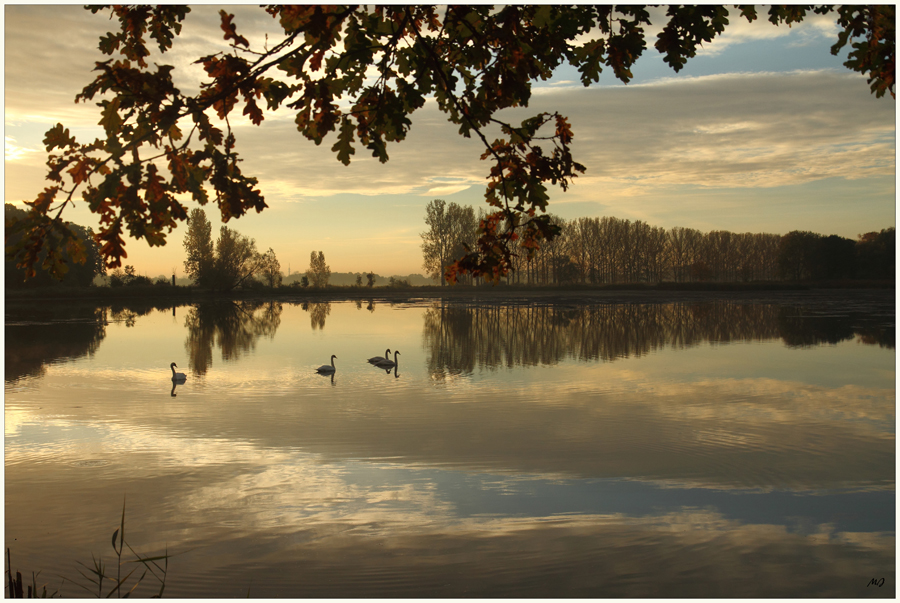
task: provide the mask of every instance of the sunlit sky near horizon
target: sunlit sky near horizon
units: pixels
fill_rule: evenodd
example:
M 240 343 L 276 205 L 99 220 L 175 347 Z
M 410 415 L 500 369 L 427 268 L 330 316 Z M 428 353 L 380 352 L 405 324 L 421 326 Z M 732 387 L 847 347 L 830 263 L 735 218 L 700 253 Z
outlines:
M 515 122 L 543 111 L 559 111 L 570 119 L 575 134 L 574 155 L 587 169 L 566 192 L 551 186 L 550 213 L 566 218 L 605 216 L 645 221 L 652 226 L 776 233 L 805 230 L 848 237 L 896 225 L 896 114 L 894 98 L 874 98 L 864 76 L 849 71 L 829 50 L 838 36 L 833 16 L 810 16 L 800 25 L 775 27 L 763 19 L 750 25 L 732 10 L 730 27 L 676 75 L 652 46 L 656 29 L 648 28 L 648 48 L 633 68 L 634 80 L 625 86 L 604 69 L 600 83 L 584 89 L 572 67 L 560 68 L 550 81 L 536 83 L 529 108 L 507 111 L 501 116 Z M 488 163 L 478 160 L 482 150 L 477 140 L 463 139 L 430 101 L 412 116 L 413 127 L 406 141 L 389 146 L 390 162 L 382 165 L 360 148 L 347 168 L 330 151 L 334 136 L 318 147 L 297 132 L 290 111 L 268 114 L 261 127 L 234 122 L 244 173 L 258 178 L 269 209 L 228 222 L 230 227 L 255 239 L 260 250 L 273 248 L 285 273 L 306 270 L 311 250 L 322 250 L 335 272 L 373 271 L 386 276 L 422 273 L 421 239 L 426 203 L 436 198 L 481 208 Z M 74 5 L 5 5 L 4 10 L 5 122 L 5 202 L 33 199 L 45 186 L 43 133 L 60 121 L 83 143 L 101 135 L 99 107 L 92 103 L 74 105 L 74 97 L 92 78 L 93 62 L 108 59 L 97 48 L 98 39 L 118 23 Z M 150 56 L 149 63 L 174 64 L 176 85 L 187 93 L 196 89 L 200 71 L 191 61 L 225 48 L 218 25 L 218 5 L 200 5 L 194 7 L 172 52 Z M 183 224 L 161 249 L 128 238 L 126 262 L 148 276 L 183 274 Z M 229 5 L 239 32 L 253 42 L 277 35 L 278 23 L 257 6 Z M 64 212 L 67 220 L 96 228 L 97 221 L 82 202 Z M 205 207 L 216 231 L 220 222 L 216 207 Z

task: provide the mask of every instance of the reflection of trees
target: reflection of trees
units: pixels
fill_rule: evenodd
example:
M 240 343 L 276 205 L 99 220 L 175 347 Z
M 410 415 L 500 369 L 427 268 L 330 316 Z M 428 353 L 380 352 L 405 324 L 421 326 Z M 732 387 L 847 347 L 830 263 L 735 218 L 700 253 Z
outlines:
M 786 345 L 793 347 L 801 347 L 817 345 L 823 343 L 834 344 L 857 337 L 864 344 L 877 345 L 891 349 L 895 348 L 895 332 L 894 319 L 862 312 L 836 312 L 825 310 L 816 311 L 804 308 L 782 308 L 778 318 L 780 331 Z
M 162 312 L 167 312 L 171 309 L 174 314 L 174 307 L 168 300 L 117 300 L 110 303 L 109 310 L 109 322 L 124 323 L 126 327 L 133 327 L 139 317 L 148 315 L 155 310 Z
M 323 303 L 309 303 L 305 302 L 300 305 L 304 311 L 310 312 L 311 326 L 313 330 L 317 329 L 324 329 L 325 321 L 326 317 L 331 313 L 331 304 L 327 302 Z
M 195 375 L 203 375 L 212 364 L 213 346 L 219 346 L 223 360 L 236 360 L 243 353 L 254 349 L 259 338 L 265 336 L 271 339 L 280 324 L 282 308 L 281 304 L 276 302 L 225 301 L 199 304 L 190 309 L 185 320 L 185 325 L 189 332 L 184 346 L 189 354 L 189 366 Z
M 720 342 L 775 339 L 781 337 L 790 345 L 836 342 L 859 334 L 862 342 L 876 342 L 883 346 L 894 347 L 893 326 L 859 328 L 859 317 L 838 320 L 830 316 L 813 320 L 795 315 L 803 310 L 785 308 L 773 305 L 718 301 L 691 304 L 591 304 L 508 306 L 472 306 L 461 304 L 436 303 L 425 311 L 423 342 L 429 353 L 427 363 L 432 376 L 439 378 L 447 374 L 470 373 L 477 367 L 495 369 L 501 366 L 552 364 L 568 357 L 584 360 L 603 360 L 642 355 L 663 347 L 690 347 L 705 341 Z
M 43 376 L 47 365 L 57 361 L 93 355 L 106 335 L 107 313 L 105 308 L 70 306 L 41 306 L 25 308 L 7 308 L 5 334 L 5 382 L 13 382 L 26 375 Z

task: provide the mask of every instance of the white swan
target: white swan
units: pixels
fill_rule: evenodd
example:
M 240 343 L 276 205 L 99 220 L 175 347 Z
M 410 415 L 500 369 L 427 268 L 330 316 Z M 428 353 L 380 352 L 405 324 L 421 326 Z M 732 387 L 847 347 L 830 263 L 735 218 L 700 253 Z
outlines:
M 372 364 L 376 364 L 385 360 L 389 360 L 390 350 L 391 349 L 387 348 L 384 357 L 378 357 L 378 356 L 370 358 L 367 361 Z
M 399 355 L 399 351 L 394 351 L 394 360 L 387 359 L 387 358 L 380 362 L 375 363 L 375 366 L 388 369 L 397 366 L 398 361 L 397 356 Z
M 316 369 L 317 372 L 322 373 L 333 373 L 336 369 L 334 365 L 334 360 L 336 357 L 336 355 L 331 355 L 331 365 L 323 365 Z
M 172 362 L 170 366 L 172 370 L 172 380 L 177 381 L 182 381 L 186 380 L 186 374 L 182 373 L 175 372 L 176 363 Z

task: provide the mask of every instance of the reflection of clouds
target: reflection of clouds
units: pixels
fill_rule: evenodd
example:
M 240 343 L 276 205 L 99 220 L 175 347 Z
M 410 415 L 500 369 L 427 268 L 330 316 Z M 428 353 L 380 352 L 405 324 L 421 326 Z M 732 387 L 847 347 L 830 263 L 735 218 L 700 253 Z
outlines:
M 366 596 L 645 597 L 761 597 L 858 596 L 870 574 L 892 575 L 895 538 L 889 533 L 831 533 L 825 524 L 810 534 L 791 533 L 782 526 L 742 523 L 724 518 L 714 511 L 689 509 L 637 519 L 617 514 L 538 518 L 480 517 L 451 522 L 436 520 L 421 523 L 405 516 L 390 527 L 339 522 L 294 526 L 290 543 L 253 570 L 254 584 L 278 585 L 278 590 L 255 592 L 258 597 L 287 591 L 299 596 Z M 239 568 L 244 567 L 240 539 L 229 556 L 219 551 L 221 566 Z
M 196 439 L 211 433 L 234 434 L 274 450 L 299 446 L 332 458 L 401 458 L 409 464 L 561 477 L 620 477 L 677 487 L 721 489 L 760 488 L 805 491 L 835 487 L 859 490 L 893 488 L 895 392 L 882 384 L 850 384 L 832 388 L 789 379 L 716 377 L 716 368 L 688 382 L 633 361 L 600 364 L 566 363 L 553 367 L 533 367 L 525 380 L 510 380 L 510 372 L 452 377 L 447 380 L 380 392 L 352 379 L 342 384 L 362 388 L 359 399 L 331 400 L 323 406 L 321 380 L 307 365 L 286 367 L 285 363 L 260 363 L 251 370 L 218 371 L 202 380 L 192 379 L 179 391 L 178 403 L 159 404 L 142 396 L 126 409 L 119 409 L 122 391 L 148 389 L 168 398 L 169 382 L 166 372 L 130 371 L 124 377 L 100 376 L 77 363 L 52 367 L 41 388 L 47 404 L 61 403 L 60 412 L 106 427 L 98 417 L 135 425 L 158 425 L 186 437 L 167 440 L 154 433 L 140 438 L 125 428 L 102 440 L 110 450 L 155 452 L 172 448 L 171 457 L 196 467 L 242 461 L 247 445 L 219 441 L 214 448 L 198 445 Z M 92 397 L 80 411 L 64 407 L 74 390 L 90 382 Z M 199 410 L 198 401 L 229 400 L 211 416 Z M 25 419 L 16 414 L 8 416 L 7 434 L 20 433 Z M 20 458 L 27 453 L 15 442 L 8 442 L 8 458 Z M 42 443 L 26 454 L 53 456 L 59 448 L 41 452 Z M 738 350 L 766 355 L 765 345 Z
M 852 596 L 860 575 L 889 573 L 893 567 L 895 539 L 891 532 L 838 532 L 829 522 L 805 526 L 801 534 L 787 526 L 730 519 L 715 509 L 684 506 L 638 517 L 623 512 L 542 516 L 461 515 L 451 487 L 437 485 L 433 466 L 405 458 L 403 463 L 323 462 L 323 456 L 291 447 L 233 438 L 181 437 L 116 421 L 93 426 L 104 433 L 86 438 L 98 447 L 92 453 L 111 458 L 129 472 L 129 518 L 148 533 L 132 532 L 145 550 L 189 551 L 202 542 L 202 565 L 194 568 L 189 554 L 177 558 L 178 575 L 226 576 L 237 585 L 247 585 L 250 562 L 254 596 L 269 596 L 263 585 L 274 585 L 297 596 L 334 595 L 337 582 L 343 597 L 410 594 L 508 596 L 726 596 Z M 20 433 L 27 423 L 39 425 L 51 435 L 79 428 L 79 422 L 43 417 L 15 409 L 7 414 L 7 433 Z M 478 482 L 480 491 L 528 498 L 528 477 L 493 474 Z M 67 465 L 84 457 L 85 450 L 50 436 L 52 451 L 42 460 Z M 7 437 L 7 462 L 13 465 L 42 447 Z M 173 586 L 172 594 L 185 587 L 188 597 L 219 592 L 200 582 Z M 43 477 L 49 463 L 36 463 L 27 478 Z M 16 497 L 7 511 L 22 520 L 21 499 Z M 134 509 L 135 499 L 153 511 L 150 518 Z M 543 441 L 531 441 L 528 446 L 553 455 Z M 151 503 L 159 495 L 172 502 L 158 506 Z M 169 485 L 162 494 L 157 485 L 162 478 Z M 487 429 L 497 436 L 503 436 L 494 424 Z M 63 472 L 63 480 L 82 479 Z M 427 412 L 429 422 L 442 419 Z M 80 492 L 64 486 L 60 492 Z M 70 548 L 65 540 L 54 544 Z

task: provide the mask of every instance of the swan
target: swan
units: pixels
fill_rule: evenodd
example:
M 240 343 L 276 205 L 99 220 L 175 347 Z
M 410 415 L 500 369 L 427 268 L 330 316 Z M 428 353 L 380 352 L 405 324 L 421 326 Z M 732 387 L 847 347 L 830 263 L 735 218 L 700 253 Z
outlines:
M 386 349 L 384 357 L 373 357 L 368 359 L 367 361 L 372 364 L 376 364 L 383 361 L 388 360 L 389 360 L 390 350 L 391 349 Z
M 336 357 L 336 355 L 331 355 L 331 365 L 323 365 L 316 369 L 317 372 L 322 373 L 333 373 L 336 369 L 334 365 L 334 360 Z
M 172 362 L 170 366 L 172 370 L 172 379 L 176 381 L 182 381 L 186 380 L 186 374 L 177 372 L 175 371 L 176 363 Z
M 397 356 L 399 355 L 399 351 L 394 351 L 394 360 L 392 361 L 387 358 L 380 362 L 375 363 L 375 366 L 382 368 L 389 368 L 397 366 L 398 361 Z

